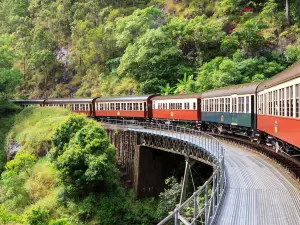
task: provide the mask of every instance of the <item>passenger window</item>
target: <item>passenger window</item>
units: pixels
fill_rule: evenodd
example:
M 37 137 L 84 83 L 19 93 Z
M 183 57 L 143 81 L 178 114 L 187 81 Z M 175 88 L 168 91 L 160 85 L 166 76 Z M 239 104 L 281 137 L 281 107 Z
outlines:
M 299 112 L 300 98 L 300 84 L 297 84 L 295 87 L 296 91 L 295 95 L 296 101 L 296 107 L 295 105 L 296 109 L 296 118 L 300 117 Z
M 196 110 L 196 102 L 193 102 L 193 110 Z
M 240 97 L 238 98 L 239 106 L 239 113 L 244 113 L 244 97 Z
M 294 104 L 293 100 L 294 96 L 293 86 L 290 86 L 290 117 L 293 117 L 294 115 L 293 108 L 294 110 Z
M 143 108 L 143 103 L 140 103 L 140 109 L 142 112 Z
M 290 89 L 288 86 L 286 89 L 286 98 L 287 102 L 286 100 L 287 104 L 287 115 L 289 118 L 290 114 Z
M 226 100 L 226 103 L 225 108 L 226 106 L 225 110 L 226 112 L 230 112 L 230 98 L 226 98 L 225 102 Z
M 220 112 L 224 112 L 224 98 L 221 98 L 220 101 Z
M 232 98 L 232 112 L 237 112 L 237 106 L 236 97 Z M 239 112 L 240 112 L 240 111 L 239 110 Z
M 246 96 L 246 113 L 250 113 L 250 96 Z M 261 108 L 262 110 L 262 105 Z M 260 97 L 261 97 L 261 96 L 260 95 Z M 261 112 L 261 111 L 260 110 L 260 112 Z

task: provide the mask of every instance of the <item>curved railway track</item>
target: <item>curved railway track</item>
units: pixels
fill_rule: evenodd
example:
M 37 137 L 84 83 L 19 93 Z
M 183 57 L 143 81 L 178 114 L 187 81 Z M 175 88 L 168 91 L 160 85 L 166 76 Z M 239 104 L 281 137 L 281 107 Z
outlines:
M 293 177 L 299 181 L 300 181 L 300 160 L 296 158 L 293 158 L 285 153 L 279 152 L 277 152 L 272 148 L 262 144 L 253 143 L 245 138 L 231 135 L 217 134 L 209 132 L 206 132 L 213 136 L 220 139 L 231 143 L 236 144 L 249 150 L 257 152 L 266 156 L 272 160 L 279 164 L 287 170 Z

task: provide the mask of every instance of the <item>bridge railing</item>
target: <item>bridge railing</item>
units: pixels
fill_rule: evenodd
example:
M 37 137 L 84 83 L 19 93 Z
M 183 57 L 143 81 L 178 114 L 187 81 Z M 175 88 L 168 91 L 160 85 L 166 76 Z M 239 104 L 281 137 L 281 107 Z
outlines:
M 178 225 L 182 224 L 189 225 L 206 225 L 213 224 L 224 194 L 226 186 L 226 180 L 224 162 L 224 148 L 216 138 L 204 132 L 184 127 L 176 126 L 165 124 L 153 124 L 145 122 L 121 120 L 105 119 L 100 121 L 114 126 L 121 126 L 141 132 L 151 133 L 183 140 L 196 145 L 200 146 L 203 150 L 208 152 L 212 157 L 215 165 L 213 174 L 209 179 L 184 202 L 176 207 L 176 209 L 160 222 L 157 225 L 170 224 Z

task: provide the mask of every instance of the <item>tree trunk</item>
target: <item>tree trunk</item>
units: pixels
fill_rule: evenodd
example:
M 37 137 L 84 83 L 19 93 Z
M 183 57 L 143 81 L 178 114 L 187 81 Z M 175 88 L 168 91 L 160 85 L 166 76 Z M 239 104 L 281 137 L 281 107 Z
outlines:
M 292 25 L 291 24 L 290 9 L 290 0 L 286 0 L 286 21 L 288 26 Z

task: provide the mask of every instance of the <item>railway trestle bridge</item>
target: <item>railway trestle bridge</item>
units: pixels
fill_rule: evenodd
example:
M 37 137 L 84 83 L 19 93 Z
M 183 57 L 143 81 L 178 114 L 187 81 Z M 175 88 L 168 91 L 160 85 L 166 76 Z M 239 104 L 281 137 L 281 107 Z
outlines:
M 235 146 L 219 140 L 205 133 L 186 128 L 164 125 L 153 125 L 146 123 L 130 121 L 104 120 L 102 124 L 106 130 L 112 142 L 118 149 L 118 161 L 133 182 L 134 189 L 140 191 L 143 182 L 139 176 L 142 168 L 143 158 L 148 156 L 143 149 L 148 147 L 184 156 L 186 160 L 186 164 L 180 202 L 175 210 L 158 224 L 165 224 L 206 225 L 210 224 L 233 225 L 270 225 L 300 225 L 300 184 L 289 177 L 287 172 L 260 154 L 245 150 L 240 146 Z M 201 187 L 190 196 L 185 198 L 185 187 L 193 161 L 198 161 L 213 167 L 213 174 Z
M 116 124 L 102 123 L 110 139 L 118 150 L 117 156 L 119 165 L 126 169 L 129 179 L 133 181 L 133 188 L 137 191 L 137 195 L 141 194 L 143 183 L 141 176 L 141 167 L 143 163 L 143 151 L 142 147 L 149 147 L 184 156 L 186 161 L 183 183 L 181 194 L 180 205 L 175 209 L 173 213 L 168 216 L 158 224 L 167 224 L 172 223 L 178 225 L 182 223 L 187 224 L 211 224 L 214 220 L 225 190 L 226 184 L 224 165 L 224 149 L 217 139 L 203 132 L 185 128 L 160 125 L 150 125 L 146 123 L 140 123 L 134 124 L 130 123 L 117 125 L 118 121 L 109 121 Z M 188 181 L 190 169 L 194 161 L 198 161 L 204 163 L 213 167 L 213 175 L 191 196 L 186 199 L 185 192 Z M 185 210 L 192 208 L 193 215 L 186 215 Z M 150 172 L 152 168 L 147 168 Z

